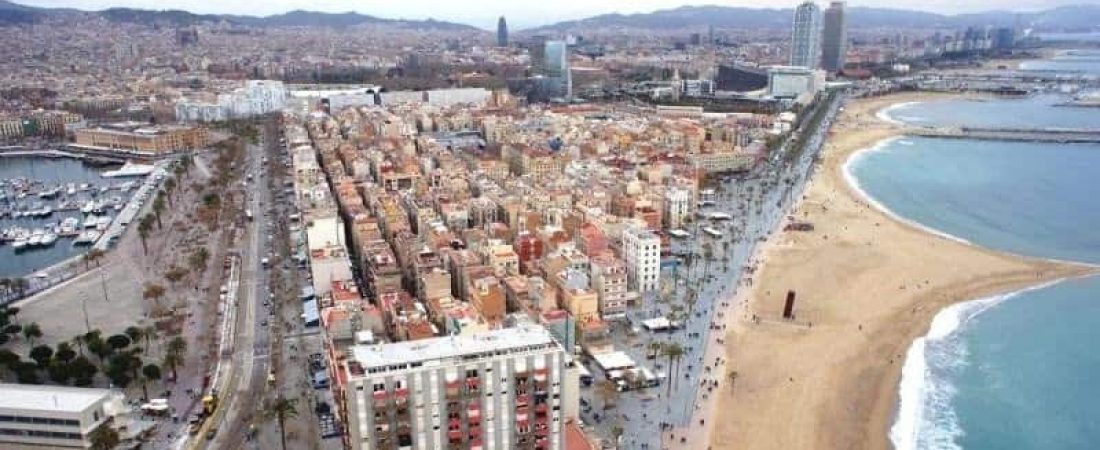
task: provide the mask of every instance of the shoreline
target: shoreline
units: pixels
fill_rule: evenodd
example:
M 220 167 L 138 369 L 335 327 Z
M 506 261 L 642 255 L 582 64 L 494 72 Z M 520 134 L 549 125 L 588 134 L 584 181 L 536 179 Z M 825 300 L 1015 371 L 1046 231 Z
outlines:
M 725 382 L 717 395 L 734 400 L 723 405 L 721 422 L 704 429 L 713 448 L 892 448 L 890 434 L 898 413 L 903 364 L 915 341 L 927 335 L 935 318 L 948 307 L 997 296 L 1009 296 L 1034 286 L 1095 273 L 1095 266 L 1034 258 L 987 249 L 897 216 L 862 192 L 846 168 L 860 153 L 904 135 L 904 127 L 874 116 L 885 108 L 908 102 L 959 97 L 947 94 L 905 93 L 850 102 L 838 121 L 823 155 L 823 166 L 815 174 L 795 210 L 795 215 L 824 226 L 812 233 L 778 232 L 759 250 L 762 254 L 757 286 L 739 291 L 732 303 L 744 311 L 727 316 L 727 358 L 738 375 L 732 393 Z M 811 326 L 799 327 L 778 317 L 781 293 L 789 289 L 803 296 L 795 308 Z M 903 280 L 895 292 L 881 285 Z M 764 323 L 749 320 L 753 315 L 766 319 Z M 715 417 L 714 405 L 706 415 Z M 890 245 L 873 245 L 881 239 Z

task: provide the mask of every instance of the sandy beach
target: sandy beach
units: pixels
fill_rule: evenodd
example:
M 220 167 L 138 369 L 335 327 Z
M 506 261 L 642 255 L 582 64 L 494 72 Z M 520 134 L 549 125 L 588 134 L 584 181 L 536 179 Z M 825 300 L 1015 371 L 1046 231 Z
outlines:
M 796 210 L 797 219 L 814 223 L 814 232 L 780 232 L 758 250 L 759 266 L 750 286 L 728 302 L 724 373 L 737 372 L 734 383 L 727 375 L 716 392 L 700 405 L 699 418 L 707 418 L 705 428 L 696 421 L 686 433 L 699 449 L 708 440 L 712 449 L 890 449 L 887 435 L 895 415 L 899 377 L 906 353 L 913 340 L 925 334 L 934 315 L 949 304 L 1017 290 L 1060 278 L 1079 276 L 1092 272 L 1092 268 L 1016 256 L 971 246 L 893 219 L 870 204 L 844 180 L 844 164 L 852 154 L 902 132 L 901 127 L 878 120 L 874 113 L 892 104 L 933 99 L 941 94 L 902 94 L 850 103 L 837 122 L 824 150 L 822 164 Z M 781 316 L 786 291 L 796 291 L 795 320 L 786 322 Z

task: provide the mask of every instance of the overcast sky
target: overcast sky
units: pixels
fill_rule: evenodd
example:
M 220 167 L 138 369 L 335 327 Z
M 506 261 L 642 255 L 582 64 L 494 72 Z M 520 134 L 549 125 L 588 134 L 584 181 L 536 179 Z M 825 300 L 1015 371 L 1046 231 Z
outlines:
M 801 0 L 551 0 L 547 1 L 527 0 L 248 0 L 228 0 L 217 2 L 200 0 L 13 0 L 28 5 L 55 7 L 60 6 L 91 10 L 98 10 L 116 6 L 152 9 L 182 9 L 198 13 L 223 13 L 253 15 L 270 15 L 297 9 L 328 12 L 341 12 L 354 11 L 381 17 L 419 19 L 432 18 L 470 24 L 488 29 L 495 28 L 496 18 L 505 15 L 511 27 L 517 29 L 611 12 L 632 13 L 672 8 L 689 4 L 708 4 L 757 7 L 791 7 Z M 879 0 L 852 0 L 847 3 L 852 6 L 896 7 L 946 13 L 973 12 L 993 9 L 1034 10 L 1069 4 L 1100 4 L 1100 0 L 923 0 L 919 1 Z M 823 6 L 828 0 L 819 0 Z

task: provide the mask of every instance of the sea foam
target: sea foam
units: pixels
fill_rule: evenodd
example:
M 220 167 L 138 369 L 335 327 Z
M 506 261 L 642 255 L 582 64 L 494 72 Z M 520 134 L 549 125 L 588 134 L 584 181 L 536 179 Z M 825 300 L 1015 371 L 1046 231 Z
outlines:
M 902 103 L 897 103 L 889 106 L 878 111 L 875 116 L 880 120 L 897 125 L 908 125 L 904 121 L 894 117 L 893 113 L 901 109 L 907 108 L 922 102 L 904 102 Z M 923 120 L 923 118 L 906 118 L 918 121 Z
M 952 450 L 962 448 L 955 442 L 963 433 L 951 404 L 957 390 L 948 380 L 948 374 L 966 364 L 967 349 L 956 332 L 975 317 L 1009 299 L 1028 292 L 1046 288 L 1064 280 L 1059 279 L 1050 282 L 1013 292 L 960 303 L 945 308 L 935 316 L 926 335 L 914 341 L 907 353 L 899 387 L 899 402 L 896 420 L 890 430 L 889 437 L 896 450 Z

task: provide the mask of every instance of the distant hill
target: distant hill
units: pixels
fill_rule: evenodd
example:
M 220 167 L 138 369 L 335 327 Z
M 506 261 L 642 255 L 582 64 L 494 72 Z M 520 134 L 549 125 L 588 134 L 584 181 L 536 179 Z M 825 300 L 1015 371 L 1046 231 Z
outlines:
M 1022 25 L 1044 30 L 1058 30 L 1073 31 L 1094 29 L 1100 26 L 1100 5 L 1082 5 L 1061 7 L 1043 11 L 1017 14 L 1009 11 L 993 11 L 973 14 L 947 15 L 902 9 L 858 7 L 849 8 L 849 26 L 855 28 L 921 28 L 944 27 L 960 28 L 970 26 L 1006 26 L 1015 24 L 1018 15 Z M 532 32 L 560 31 L 615 27 L 645 29 L 671 29 L 691 27 L 781 28 L 790 26 L 793 14 L 793 9 L 767 9 L 714 6 L 686 6 L 677 8 L 637 14 L 606 14 L 578 20 L 561 22 L 528 30 Z
M 263 17 L 234 15 L 197 14 L 180 10 L 152 10 L 128 8 L 111 8 L 100 11 L 85 12 L 69 9 L 38 8 L 0 0 L 0 25 L 33 23 L 52 16 L 77 13 L 98 15 L 114 22 L 153 24 L 189 25 L 203 23 L 226 22 L 236 24 L 263 27 L 307 26 L 312 27 L 343 27 L 367 24 L 385 24 L 411 28 L 459 31 L 480 29 L 469 25 L 433 20 L 409 20 L 381 18 L 352 12 L 342 13 L 328 13 L 297 10 L 282 14 Z
M 10 2 L 4 0 L 0 0 L 0 25 L 30 23 L 39 20 L 42 15 L 38 8 L 34 8 Z

